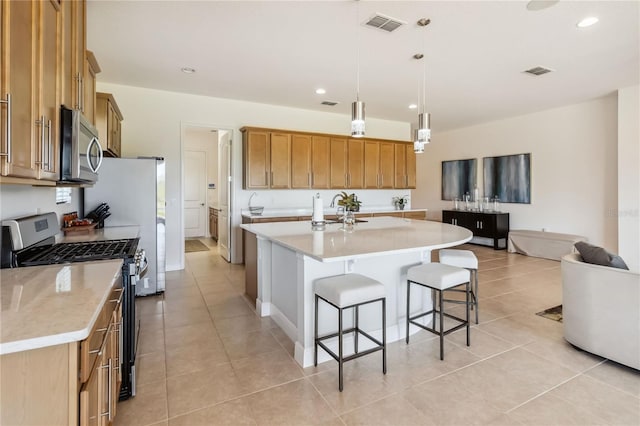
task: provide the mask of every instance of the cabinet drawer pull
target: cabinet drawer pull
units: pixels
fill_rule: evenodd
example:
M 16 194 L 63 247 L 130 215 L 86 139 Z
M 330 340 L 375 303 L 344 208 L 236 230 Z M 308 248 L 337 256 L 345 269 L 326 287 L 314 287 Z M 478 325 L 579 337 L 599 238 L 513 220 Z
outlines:
M 5 100 L 0 99 L 0 104 L 7 104 L 7 118 L 5 130 L 6 144 L 6 153 L 0 153 L 0 156 L 7 156 L 7 162 L 11 164 L 12 160 L 11 140 L 12 132 L 11 130 L 12 112 L 11 96 L 8 92 Z

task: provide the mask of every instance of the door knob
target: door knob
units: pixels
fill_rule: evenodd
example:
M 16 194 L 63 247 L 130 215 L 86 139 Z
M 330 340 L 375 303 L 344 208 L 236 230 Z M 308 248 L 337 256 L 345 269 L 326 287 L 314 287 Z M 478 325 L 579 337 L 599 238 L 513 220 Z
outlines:
M 206 204 L 202 203 L 199 205 L 203 206 Z

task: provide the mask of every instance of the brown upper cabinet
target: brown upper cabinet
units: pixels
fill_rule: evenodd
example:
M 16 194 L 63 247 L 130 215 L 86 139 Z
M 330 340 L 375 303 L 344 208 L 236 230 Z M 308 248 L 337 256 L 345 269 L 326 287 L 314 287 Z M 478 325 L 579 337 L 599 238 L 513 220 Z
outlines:
M 416 159 L 412 144 L 407 144 L 395 143 L 395 173 L 394 188 L 405 188 L 412 189 L 416 188 Z
M 84 68 L 83 91 L 83 105 L 84 109 L 83 114 L 95 127 L 96 123 L 96 76 L 101 70 L 94 55 L 91 51 L 86 51 Z
M 244 188 L 251 189 L 286 189 L 291 187 L 291 135 L 283 132 L 258 131 L 242 128 L 243 135 L 244 177 Z
M 369 189 L 393 189 L 394 167 L 395 169 L 394 158 L 395 154 L 394 149 L 395 144 L 393 142 L 371 141 L 365 141 L 364 160 L 364 188 Z
M 330 183 L 330 137 L 313 135 L 312 138 L 311 165 L 311 174 L 312 188 L 323 189 L 327 189 L 331 188 Z
M 364 145 L 365 141 L 362 139 L 348 139 L 348 157 L 347 180 L 347 188 L 364 188 Z
M 290 188 L 295 189 L 381 189 L 406 188 L 411 181 L 415 188 L 415 157 L 413 153 L 413 144 L 405 142 L 350 138 L 343 136 L 283 130 L 246 127 L 240 129 L 243 134 L 243 143 L 244 189 Z M 401 156 L 401 178 L 396 178 L 396 155 Z M 408 171 L 413 171 L 413 177 L 407 175 Z
M 105 155 L 111 157 L 121 157 L 121 124 L 123 117 L 117 104 L 112 94 L 106 93 L 96 93 L 96 126 L 98 130 L 99 139 Z
M 1 72 L 2 115 L 0 129 L 0 171 L 2 176 L 50 181 L 58 181 L 59 117 L 60 91 L 58 60 L 61 56 L 61 36 L 62 32 L 61 7 L 59 1 L 3 1 L 1 5 L 2 32 L 1 49 L 3 53 Z
M 348 163 L 347 158 L 348 154 L 347 145 L 347 138 L 331 138 L 330 143 L 330 187 L 334 189 L 346 189 L 348 182 L 347 171 Z
M 294 134 L 291 138 L 291 188 L 296 189 L 300 189 L 311 188 L 312 182 L 311 162 L 312 154 L 312 135 L 302 135 Z
M 86 73 L 90 72 L 88 62 L 86 50 L 86 0 L 61 0 L 63 22 L 62 37 L 63 48 L 62 61 L 62 104 L 69 108 L 80 110 L 85 113 L 88 89 L 84 86 Z M 100 71 L 94 69 L 95 73 Z M 89 85 L 93 84 L 89 80 Z

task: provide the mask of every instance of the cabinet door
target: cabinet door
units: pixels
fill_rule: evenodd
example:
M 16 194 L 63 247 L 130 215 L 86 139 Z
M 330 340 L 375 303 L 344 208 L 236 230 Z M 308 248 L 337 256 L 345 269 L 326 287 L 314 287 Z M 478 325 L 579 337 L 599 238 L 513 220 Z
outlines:
M 380 183 L 379 187 L 382 189 L 390 189 L 394 188 L 395 168 L 395 144 L 391 142 L 380 142 L 379 146 L 380 154 L 380 164 L 379 168 L 380 178 Z
M 2 84 L 1 95 L 3 100 L 7 100 L 8 95 L 11 99 L 10 103 L 2 103 L 2 126 L 0 130 L 1 146 L 2 175 L 32 178 L 37 176 L 36 160 L 37 146 L 34 142 L 37 134 L 34 116 L 36 107 L 34 103 L 37 97 L 35 86 L 37 75 L 36 61 L 37 39 L 36 35 L 37 25 L 37 2 L 27 1 L 3 1 L 1 5 L 3 18 L 2 33 Z M 7 127 L 10 115 L 10 136 Z
M 405 144 L 399 143 L 394 143 L 395 159 L 395 171 L 394 188 L 407 188 L 407 182 L 405 152 Z
M 380 183 L 379 167 L 380 163 L 380 144 L 376 141 L 365 141 L 364 150 L 364 188 L 369 189 L 374 189 L 379 187 Z
M 58 151 L 59 145 L 59 107 L 60 103 L 59 90 L 59 58 L 61 54 L 59 41 L 62 34 L 60 15 L 61 11 L 59 2 L 55 0 L 46 0 L 38 2 L 40 6 L 39 15 L 39 28 L 41 32 L 39 39 L 40 80 L 38 87 L 40 98 L 38 109 L 38 118 L 40 134 L 36 139 L 38 143 L 38 159 L 36 163 L 39 167 L 39 173 L 38 178 L 55 181 L 59 179 Z
M 443 212 L 442 210 L 442 221 L 443 223 L 454 224 L 455 226 L 455 213 L 452 211 L 448 211 L 444 210 Z
M 87 381 L 83 386 L 79 396 L 80 416 L 79 422 L 80 426 L 97 426 L 100 424 L 99 401 L 99 375 L 103 373 L 97 368 L 95 368 Z
M 360 139 L 349 139 L 347 144 L 348 148 L 348 179 L 347 184 L 349 188 L 364 188 L 364 141 Z
M 413 148 L 413 144 L 405 144 L 405 153 L 406 173 L 407 177 L 406 180 L 407 184 L 407 188 L 414 189 L 416 188 L 416 155 Z
M 340 138 L 331 138 L 330 143 L 330 188 L 335 189 L 342 189 L 347 188 L 347 140 Z
M 404 218 L 420 220 L 426 220 L 426 212 L 424 211 L 412 211 L 408 212 L 403 212 L 403 216 Z
M 274 189 L 286 189 L 291 187 L 291 135 L 280 133 L 271 133 L 270 174 L 270 187 Z
M 95 127 L 96 121 L 96 111 L 95 107 L 96 101 L 96 75 L 99 70 L 95 58 L 91 52 L 87 51 L 85 55 L 84 68 L 83 95 L 84 115 Z
M 244 166 L 245 178 L 244 185 L 246 189 L 269 189 L 270 156 L 270 135 L 268 132 L 252 131 L 247 131 L 244 135 Z
M 84 81 L 86 46 L 86 0 L 71 0 L 72 4 L 72 63 L 74 86 L 73 101 L 72 108 L 81 110 L 84 114 L 84 91 L 83 87 Z
M 312 136 L 312 155 L 311 159 L 312 175 L 312 187 L 320 189 L 330 189 L 330 138 L 323 136 Z
M 298 189 L 311 188 L 311 166 L 312 144 L 312 139 L 310 135 L 292 135 L 291 140 L 291 188 Z

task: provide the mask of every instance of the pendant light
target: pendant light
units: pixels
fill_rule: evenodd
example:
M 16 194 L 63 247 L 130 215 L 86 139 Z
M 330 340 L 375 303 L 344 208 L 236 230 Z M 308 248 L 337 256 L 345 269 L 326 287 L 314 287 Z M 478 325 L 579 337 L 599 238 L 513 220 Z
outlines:
M 356 90 L 356 100 L 352 104 L 351 136 L 356 138 L 365 137 L 365 103 L 359 100 L 360 65 L 359 32 L 359 28 L 360 24 L 359 19 L 359 4 L 358 2 L 357 11 L 357 36 L 356 45 L 357 53 L 356 57 L 357 67 Z
M 414 58 L 424 60 L 423 65 L 422 94 L 422 101 L 418 116 L 418 126 L 414 136 L 414 153 L 420 153 L 424 152 L 424 145 L 429 143 L 431 138 L 430 115 L 426 110 L 426 59 L 423 54 L 415 54 Z M 431 23 L 430 19 L 423 18 L 417 21 L 418 26 L 425 27 Z M 426 36 L 423 40 L 423 51 L 426 50 Z

